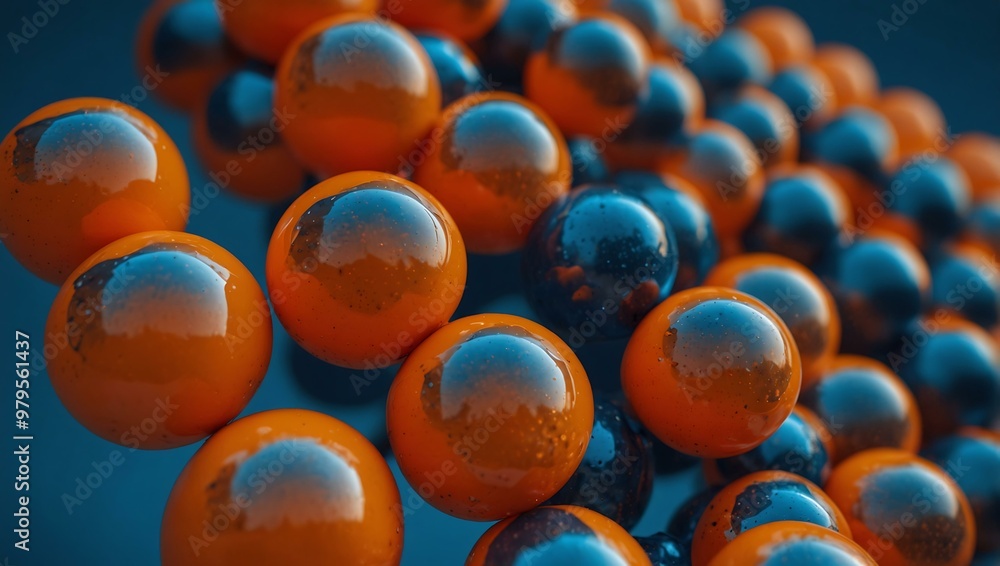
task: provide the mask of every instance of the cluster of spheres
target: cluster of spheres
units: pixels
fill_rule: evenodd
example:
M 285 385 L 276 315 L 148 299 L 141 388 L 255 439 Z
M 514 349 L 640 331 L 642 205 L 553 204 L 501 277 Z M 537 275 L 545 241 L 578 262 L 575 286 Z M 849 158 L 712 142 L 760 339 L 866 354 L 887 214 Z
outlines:
M 220 245 L 184 231 L 192 202 L 186 166 L 170 136 L 147 115 L 121 102 L 80 97 L 48 104 L 19 122 L 0 144 L 0 229 L 5 247 L 28 272 L 60 288 L 47 318 L 45 350 L 52 387 L 73 417 L 97 436 L 135 449 L 161 450 L 204 441 L 175 484 L 161 521 L 163 565 L 268 563 L 399 564 L 404 552 L 401 495 L 384 457 L 390 450 L 407 481 L 432 507 L 463 520 L 496 522 L 469 550 L 467 564 L 966 566 L 1000 565 L 1000 141 L 984 133 L 950 134 L 940 107 L 920 91 L 882 88 L 870 59 L 849 45 L 816 44 L 805 22 L 785 9 L 726 10 L 719 0 L 385 0 L 159 0 L 146 14 L 137 41 L 138 66 L 159 65 L 168 75 L 154 94 L 188 116 L 200 167 L 227 173 L 226 191 L 283 209 L 269 242 L 263 282 Z M 281 408 L 240 417 L 272 362 L 272 315 L 302 349 L 327 364 L 363 370 L 398 366 L 385 400 L 389 446 L 380 449 L 333 414 Z M 703 480 L 659 532 L 631 533 L 646 511 L 664 450 L 701 462 Z M 520 310 L 455 316 L 468 285 L 487 285 L 473 267 L 508 253 L 520 258 Z M 587 353 L 610 344 L 620 359 L 620 376 L 587 376 Z M 129 432 L 165 398 L 176 404 L 153 435 Z M 223 509 L 232 525 L 209 544 L 197 544 L 198 534 Z M 284 471 L 266 491 L 257 490 L 255 472 L 278 464 Z

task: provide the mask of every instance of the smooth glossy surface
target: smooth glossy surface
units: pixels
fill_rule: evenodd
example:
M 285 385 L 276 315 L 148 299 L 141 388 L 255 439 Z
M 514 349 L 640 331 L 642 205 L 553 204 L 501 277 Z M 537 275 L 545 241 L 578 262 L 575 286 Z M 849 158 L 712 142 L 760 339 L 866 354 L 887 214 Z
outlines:
M 876 219 L 876 225 L 900 234 L 922 249 L 931 249 L 958 232 L 971 206 L 971 194 L 967 177 L 962 170 L 946 157 L 936 156 L 933 161 L 913 161 L 901 167 L 889 181 L 883 204 L 888 213 Z
M 792 166 L 776 170 L 769 176 L 760 207 L 754 219 L 743 234 L 743 244 L 748 252 L 768 252 L 782 255 L 808 266 L 813 266 L 843 231 L 852 215 L 849 203 L 840 188 L 833 179 L 817 168 L 809 166 Z
M 828 443 L 830 436 L 822 422 L 810 410 L 797 406 L 793 412 L 772 435 L 759 446 L 746 453 L 728 458 L 704 461 L 705 476 L 715 485 L 724 485 L 751 473 L 770 470 L 784 471 L 798 475 L 818 485 L 822 485 L 830 473 L 832 465 L 832 455 Z
M 932 282 L 931 301 L 933 308 L 953 311 L 963 318 L 980 326 L 989 332 L 996 333 L 1000 328 L 1000 265 L 997 264 L 995 255 L 979 246 L 967 244 L 958 244 L 944 248 L 933 254 L 930 260 L 930 266 Z
M 709 566 L 782 566 L 793 565 L 824 566 L 878 566 L 867 552 L 847 537 L 820 526 L 799 521 L 780 521 L 760 526 L 740 536 L 727 546 L 710 562 Z
M 778 471 L 765 471 L 751 474 L 729 484 L 718 493 L 709 504 L 698 523 L 692 547 L 692 566 L 704 566 L 710 563 L 714 557 L 736 538 L 760 526 L 781 521 L 797 521 L 811 523 L 841 534 L 847 538 L 851 538 L 851 529 L 845 516 L 829 497 L 813 483 L 794 474 Z
M 848 45 L 832 43 L 826 43 L 818 47 L 813 62 L 829 79 L 836 97 L 838 108 L 842 109 L 855 105 L 865 106 L 875 102 L 879 92 L 879 79 L 871 60 L 858 49 Z
M 466 95 L 490 89 L 494 86 L 483 75 L 476 56 L 462 43 L 445 35 L 423 32 L 415 36 L 426 52 L 436 72 L 441 90 L 442 106 L 445 107 Z
M 615 14 L 625 19 L 639 30 L 654 54 L 669 55 L 673 48 L 671 44 L 681 20 L 677 9 L 673 1 L 651 0 L 583 0 L 579 2 L 579 10 L 585 14 L 595 14 L 610 13 Z
M 666 526 L 665 533 L 679 541 L 686 555 L 690 555 L 691 548 L 698 523 L 707 508 L 721 488 L 717 487 L 707 487 L 695 493 L 684 500 L 671 517 Z
M 647 203 L 660 219 L 671 228 L 677 243 L 678 259 L 678 268 L 672 291 L 676 292 L 700 285 L 709 271 L 718 262 L 719 246 L 711 218 L 699 193 L 691 185 L 676 177 L 639 171 L 624 171 L 614 176 L 614 181 L 624 192 L 635 195 Z
M 803 390 L 799 403 L 811 409 L 826 426 L 833 446 L 833 461 L 841 461 L 859 452 L 874 448 L 897 448 L 913 453 L 919 448 L 921 437 L 921 418 L 912 394 L 890 369 L 877 361 L 859 356 L 843 355 L 834 359 L 821 373 L 815 383 Z
M 982 201 L 974 206 L 966 220 L 963 230 L 962 239 L 984 248 L 993 254 L 1000 253 L 1000 198 L 991 198 Z
M 791 412 L 797 398 L 801 382 L 801 366 L 794 340 L 784 323 L 765 305 L 749 295 L 721 287 L 701 287 L 674 294 L 642 320 L 627 346 L 622 365 L 622 382 L 625 393 L 641 421 L 657 438 L 676 449 L 692 455 L 717 458 L 733 456 L 753 449 L 774 432 Z
M 836 300 L 841 319 L 843 352 L 870 355 L 881 355 L 910 320 L 921 313 L 929 297 L 930 275 L 926 263 L 917 250 L 909 243 L 896 235 L 874 232 L 856 239 L 844 237 L 831 249 L 815 270 Z
M 595 402 L 594 424 L 587 450 L 580 465 L 566 484 L 551 498 L 547 501 L 545 505 L 574 505 L 596 511 L 613 520 L 628 531 L 638 523 L 650 502 L 654 479 L 652 441 L 634 420 L 617 404 L 607 399 L 597 398 Z
M 884 90 L 875 107 L 892 125 L 897 134 L 901 158 L 928 156 L 936 156 L 948 148 L 951 135 L 941 109 L 933 99 L 920 91 L 903 87 Z
M 674 234 L 643 200 L 620 191 L 614 185 L 589 185 L 575 190 L 558 201 L 543 214 L 529 235 L 522 262 L 526 296 L 533 309 L 553 328 L 565 336 L 577 348 L 588 338 L 613 338 L 627 336 L 645 315 L 669 295 L 677 272 L 678 258 Z
M 204 101 L 219 80 L 242 64 L 245 58 L 230 42 L 224 33 L 220 17 L 212 0 L 157 0 L 148 8 L 139 25 L 135 55 L 141 83 L 129 93 L 132 101 L 138 105 L 150 93 L 171 105 L 185 111 L 195 111 Z
M 604 138 L 620 134 L 631 122 L 642 94 L 647 87 L 650 54 L 648 45 L 636 28 L 619 16 L 607 15 L 582 17 L 579 22 L 551 33 L 543 50 L 537 52 L 529 58 L 525 69 L 524 86 L 526 95 L 548 113 L 566 135 L 587 135 Z
M 281 138 L 280 133 L 291 118 L 277 111 L 273 105 L 273 81 L 269 75 L 256 69 L 248 68 L 229 75 L 217 85 L 204 105 L 193 120 L 194 147 L 203 167 L 211 174 L 226 182 L 224 187 L 246 198 L 268 202 L 281 202 L 298 194 L 305 181 L 305 173 Z
M 234 422 L 210 438 L 188 463 L 173 488 L 164 513 L 160 542 L 163 566 L 201 564 L 222 566 L 237 563 L 317 563 L 364 565 L 397 565 L 401 560 L 403 538 L 403 517 L 399 493 L 388 466 L 376 448 L 361 434 L 337 419 L 310 410 L 278 409 L 254 414 Z
M 216 0 L 215 5 L 221 17 L 226 33 L 241 50 L 258 60 L 272 64 L 276 63 L 298 35 L 314 23 L 325 18 L 345 14 L 373 15 L 379 6 L 378 0 L 240 0 L 236 2 L 229 0 Z
M 801 17 L 789 10 L 777 7 L 763 7 L 751 10 L 738 20 L 736 25 L 757 38 L 769 54 L 774 70 L 780 70 L 792 65 L 806 63 L 813 57 L 815 46 L 811 30 Z
M 728 259 L 716 266 L 705 279 L 705 285 L 729 287 L 755 297 L 772 309 L 787 326 L 797 345 L 803 369 L 803 386 L 807 386 L 824 365 L 837 353 L 840 343 L 840 319 L 833 298 L 817 277 L 800 264 L 792 260 L 774 254 L 745 254 Z
M 969 179 L 971 188 L 976 200 L 984 200 L 1000 195 L 1000 140 L 988 134 L 974 132 L 961 135 L 953 144 L 946 154 L 953 161 L 963 168 Z
M 786 68 L 776 73 L 767 88 L 785 103 L 800 126 L 807 130 L 813 130 L 828 121 L 833 116 L 837 102 L 835 93 L 831 82 L 823 72 L 810 62 Z
M 64 283 L 52 305 L 46 327 L 45 350 L 49 357 L 48 372 L 53 388 L 68 411 L 95 435 L 130 448 L 157 449 L 175 448 L 201 440 L 233 419 L 248 403 L 263 379 L 271 356 L 272 338 L 270 310 L 265 296 L 249 271 L 232 254 L 202 237 L 176 232 L 144 232 L 118 240 L 87 259 Z
M 975 525 L 968 501 L 951 478 L 940 468 L 907 452 L 885 449 L 878 449 L 859 453 L 836 467 L 826 487 L 828 494 L 846 514 L 854 539 L 882 566 L 963 566 L 971 561 L 975 544 Z
M 724 2 L 720 0 L 673 0 L 682 18 L 687 22 L 713 37 L 719 33 L 725 24 Z
M 313 173 L 324 176 L 365 169 L 394 172 L 412 164 L 409 155 L 416 150 L 415 144 L 427 134 L 440 113 L 441 95 L 436 73 L 425 51 L 411 34 L 396 24 L 379 22 L 356 14 L 320 20 L 298 36 L 286 51 L 276 71 L 275 107 L 292 116 L 283 132 L 286 141 L 298 160 Z
M 607 144 L 601 140 L 588 137 L 577 137 L 566 140 L 571 159 L 573 171 L 572 178 L 572 186 L 575 187 L 591 183 L 599 183 L 609 180 L 610 172 L 604 154 Z
M 695 56 L 686 64 L 699 81 L 710 104 L 721 97 L 734 94 L 744 85 L 765 85 L 772 79 L 772 63 L 766 49 L 756 37 L 745 31 L 737 28 L 728 28 L 719 38 L 697 51 Z
M 568 26 L 577 20 L 577 11 L 575 3 L 558 0 L 508 0 L 506 7 L 496 24 L 483 40 L 484 45 L 480 49 L 486 73 L 503 84 L 520 84 L 525 64 L 530 55 L 544 48 L 550 35 L 554 31 Z
M 994 339 L 980 328 L 946 312 L 938 311 L 935 317 L 924 317 L 909 324 L 904 330 L 899 343 L 888 355 L 888 362 L 913 392 L 923 419 L 923 434 L 925 441 L 952 433 L 962 426 L 990 427 L 1000 420 L 1000 352 Z
M 466 562 L 466 566 L 515 566 L 536 561 L 541 564 L 574 564 L 578 566 L 649 566 L 650 562 L 642 548 L 626 531 L 607 518 L 595 512 L 572 506 L 553 506 L 536 508 L 492 526 L 476 543 Z
M 729 124 L 744 133 L 754 146 L 762 164 L 768 167 L 797 162 L 799 148 L 799 137 L 794 116 L 782 100 L 763 88 L 751 85 L 742 89 L 732 97 L 719 102 L 711 111 L 710 117 Z
M 483 93 L 461 100 L 446 109 L 434 128 L 429 149 L 415 164 L 414 180 L 441 201 L 458 224 L 469 250 L 476 253 L 509 253 L 522 247 L 532 226 L 544 210 L 569 190 L 572 175 L 569 154 L 563 137 L 547 115 L 536 106 L 520 96 L 504 93 Z
M 430 504 L 447 513 L 467 520 L 497 520 L 531 509 L 554 495 L 573 475 L 585 455 L 592 430 L 594 410 L 591 388 L 584 369 L 569 347 L 544 327 L 516 316 L 484 314 L 455 320 L 430 336 L 408 357 L 394 379 L 387 403 L 387 420 L 390 442 L 404 476 Z
M 719 238 L 737 237 L 755 216 L 764 190 L 763 168 L 753 146 L 743 133 L 729 125 L 715 121 L 708 121 L 693 136 L 685 148 L 671 156 L 663 165 L 662 169 L 687 181 L 696 187 L 704 199 Z
M 295 341 L 316 356 L 333 364 L 365 370 L 394 364 L 408 354 L 418 343 L 448 321 L 464 293 L 467 265 L 463 240 L 450 216 L 434 198 L 414 184 L 392 175 L 370 172 L 354 172 L 334 177 L 313 187 L 294 202 L 280 219 L 269 245 L 267 257 L 267 284 L 278 318 Z
M 394 3 L 390 2 L 385 4 L 387 15 L 400 24 L 410 29 L 427 30 L 442 32 L 463 41 L 476 40 L 484 36 L 498 20 L 507 5 L 507 0 L 405 0 Z
M 190 198 L 187 172 L 180 153 L 166 132 L 148 116 L 122 103 L 102 98 L 75 98 L 52 103 L 30 114 L 10 131 L 0 145 L 0 229 L 5 247 L 29 271 L 50 283 L 59 284 L 90 255 L 119 238 L 149 230 L 183 230 L 188 217 Z
M 683 547 L 674 537 L 663 533 L 656 533 L 656 534 L 644 537 L 636 537 L 636 541 L 642 546 L 653 565 L 654 566 L 687 566 L 690 564 L 687 551 Z

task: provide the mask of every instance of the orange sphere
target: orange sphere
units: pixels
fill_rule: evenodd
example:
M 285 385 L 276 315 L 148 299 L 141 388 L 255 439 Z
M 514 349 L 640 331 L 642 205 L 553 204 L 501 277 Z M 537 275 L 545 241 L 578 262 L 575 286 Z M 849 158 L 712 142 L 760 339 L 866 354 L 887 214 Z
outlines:
M 487 93 L 463 98 L 448 107 L 434 129 L 429 151 L 415 162 L 414 181 L 438 198 L 454 218 L 470 251 L 477 253 L 509 253 L 522 247 L 534 222 L 548 206 L 569 191 L 572 173 L 569 153 L 563 136 L 543 111 L 520 96 L 504 93 Z
M 165 131 L 146 115 L 125 104 L 101 98 L 74 98 L 47 105 L 24 118 L 3 140 L 0 149 L 4 163 L 0 173 L 0 233 L 5 234 L 4 245 L 25 268 L 44 280 L 60 285 L 72 270 L 100 248 L 124 236 L 150 230 L 184 230 L 188 216 L 190 196 L 187 172 L 180 153 Z
M 556 30 L 550 35 L 545 48 L 531 55 L 524 70 L 524 89 L 526 96 L 547 112 L 566 136 L 585 135 L 606 140 L 617 138 L 631 122 L 641 96 L 646 89 L 651 55 L 649 46 L 638 30 L 626 20 L 612 13 L 599 16 L 586 16 L 567 28 Z
M 415 38 L 400 26 L 357 15 L 345 15 L 321 20 L 299 35 L 283 56 L 276 72 L 275 110 L 288 116 L 287 124 L 281 133 L 292 152 L 307 169 L 322 177 L 359 170 L 397 171 L 407 155 L 427 134 L 440 113 L 441 93 L 437 75 L 426 53 Z
M 176 108 L 186 111 L 193 111 L 202 103 L 218 80 L 242 64 L 245 58 L 227 38 L 213 0 L 156 0 L 147 10 L 140 24 L 136 44 L 137 71 L 141 77 L 140 85 L 128 93 L 130 105 L 144 101 L 149 92 Z
M 987 134 L 979 133 L 969 133 L 960 135 L 946 155 L 964 170 L 969 179 L 974 198 L 978 201 L 982 201 L 1000 194 L 1000 140 Z
M 793 410 L 801 386 L 801 365 L 793 337 L 781 319 L 763 303 L 747 294 L 721 287 L 697 287 L 673 295 L 650 312 L 637 327 L 625 350 L 621 373 L 624 392 L 641 422 L 661 441 L 682 452 L 700 457 L 721 458 L 738 455 L 756 447 L 775 431 Z
M 403 520 L 399 493 L 389 468 L 377 449 L 362 434 L 335 418 L 312 411 L 296 409 L 281 409 L 257 413 L 237 420 L 214 435 L 193 455 L 174 485 L 163 516 L 160 539 L 161 560 L 164 566 L 253 564 L 294 564 L 399 565 L 403 542 Z
M 829 79 L 834 92 L 838 108 L 842 109 L 852 105 L 871 105 L 876 101 L 879 91 L 879 78 L 872 62 L 866 55 L 856 48 L 847 45 L 828 43 L 817 48 L 813 62 Z
M 758 155 L 750 141 L 742 132 L 727 124 L 713 120 L 706 120 L 702 128 L 692 135 L 686 148 L 664 160 L 664 172 L 673 174 L 688 181 L 696 187 L 704 198 L 716 230 L 721 239 L 736 238 L 753 220 L 762 199 L 765 185 L 764 173 Z
M 717 265 L 706 277 L 704 285 L 728 287 L 748 294 L 767 304 L 787 326 L 798 348 L 803 370 L 803 387 L 814 381 L 821 369 L 838 353 L 840 341 L 840 320 L 836 305 L 828 290 L 813 273 L 797 262 L 779 255 L 759 253 L 735 256 Z
M 740 19 L 737 25 L 758 39 L 770 55 L 774 69 L 779 70 L 792 65 L 805 63 L 812 59 L 815 48 L 813 36 L 807 24 L 795 13 L 783 8 L 775 7 L 765 7 L 752 10 Z
M 282 216 L 271 239 L 267 253 L 266 276 L 272 302 L 279 320 L 295 341 L 313 355 L 333 364 L 360 369 L 386 367 L 399 361 L 428 336 L 450 319 L 463 294 L 467 271 L 465 246 L 454 222 L 436 199 L 409 181 L 388 174 L 366 171 L 343 174 L 322 182 L 301 195 Z
M 493 521 L 529 510 L 553 496 L 577 470 L 589 443 L 594 417 L 593 397 L 586 372 L 572 350 L 553 333 L 534 322 L 511 315 L 483 314 L 456 320 L 431 335 L 408 356 L 392 382 L 387 404 L 387 425 L 390 442 L 403 474 L 425 500 L 442 511 L 466 520 Z
M 884 91 L 875 108 L 890 122 L 897 134 L 899 146 L 899 157 L 904 161 L 909 157 L 925 152 L 937 155 L 946 149 L 949 142 L 946 121 L 940 108 L 934 100 L 917 90 L 901 87 Z
M 507 5 L 507 0 L 479 0 L 472 2 L 464 0 L 385 0 L 385 11 L 393 20 L 410 29 L 432 30 L 442 32 L 465 42 L 481 39 L 499 19 Z
M 723 0 L 673 0 L 683 20 L 714 37 L 722 33 L 726 24 L 725 8 Z
M 856 454 L 836 467 L 826 485 L 827 492 L 846 514 L 855 540 L 882 566 L 964 566 L 970 564 L 975 548 L 975 523 L 968 500 L 948 474 L 932 463 L 907 452 L 890 449 L 873 449 Z
M 813 483 L 795 474 L 781 471 L 761 471 L 737 479 L 718 492 L 710 502 L 698 522 L 695 531 L 691 549 L 692 566 L 706 566 L 730 543 L 767 524 L 786 521 L 797 521 L 812 524 L 850 538 L 852 529 L 844 515 L 831 498 Z
M 221 179 L 225 188 L 243 197 L 266 202 L 279 202 L 287 200 L 301 192 L 305 179 L 305 173 L 281 138 L 279 131 L 284 125 L 284 117 L 273 109 L 273 82 L 270 77 L 254 70 L 246 69 L 232 74 L 217 85 L 207 101 L 193 119 L 193 144 L 200 162 L 214 179 Z
M 369 16 L 374 14 L 379 5 L 378 0 L 238 0 L 214 0 L 226 33 L 241 50 L 258 60 L 273 64 L 279 61 L 286 50 L 300 33 L 314 23 L 328 17 L 352 13 Z
M 737 537 L 717 554 L 708 566 L 788 566 L 808 559 L 812 563 L 842 566 L 878 566 L 868 553 L 849 538 L 824 527 L 800 521 L 780 521 L 759 526 Z
M 171 449 L 198 441 L 224 426 L 245 407 L 263 379 L 270 361 L 272 342 L 270 309 L 262 290 L 248 270 L 232 254 L 204 238 L 180 232 L 156 231 L 130 235 L 99 250 L 72 273 L 59 291 L 48 315 L 45 343 L 49 377 L 58 396 L 75 419 L 101 438 L 132 448 Z
M 482 535 L 473 548 L 465 564 L 471 566 L 529 564 L 577 564 L 583 555 L 589 557 L 586 563 L 615 565 L 650 566 L 651 562 L 640 544 L 624 529 L 613 521 L 594 511 L 579 506 L 562 505 L 540 507 L 506 519 L 494 525 Z

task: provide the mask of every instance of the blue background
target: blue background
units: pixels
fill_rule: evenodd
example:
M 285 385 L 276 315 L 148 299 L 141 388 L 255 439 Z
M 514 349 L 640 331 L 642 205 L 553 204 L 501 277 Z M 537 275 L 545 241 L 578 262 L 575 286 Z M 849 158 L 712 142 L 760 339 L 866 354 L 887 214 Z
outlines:
M 162 452 L 131 452 L 96 438 L 71 419 L 55 396 L 44 374 L 33 375 L 31 391 L 31 529 L 30 554 L 13 549 L 15 464 L 13 440 L 0 440 L 1 521 L 5 542 L 0 554 L 10 564 L 71 564 L 133 565 L 157 563 L 160 516 L 174 480 L 197 446 Z M 981 130 L 1000 133 L 998 62 L 1000 56 L 1000 4 L 994 0 L 931 0 L 902 2 L 864 0 L 759 2 L 742 0 L 728 4 L 734 9 L 778 3 L 802 13 L 819 41 L 843 41 L 859 47 L 873 59 L 885 86 L 908 85 L 925 91 L 940 103 L 954 131 Z M 7 132 L 29 112 L 56 100 L 78 96 L 99 96 L 117 99 L 139 84 L 132 57 L 135 31 L 146 2 L 70 0 L 16 55 L 6 40 L 0 47 L 0 131 Z M 303 407 L 327 412 L 353 425 L 384 450 L 384 393 L 391 375 L 383 375 L 359 398 L 339 371 L 297 354 L 286 334 L 276 325 L 275 351 L 270 372 L 245 413 L 280 407 Z M 223 194 L 190 222 L 189 229 L 233 251 L 263 282 L 264 252 L 277 212 Z M 13 352 L 15 328 L 30 334 L 33 348 L 41 350 L 44 321 L 56 290 L 21 268 L 4 249 L 0 254 L 0 287 L 3 291 L 0 352 Z M 474 542 L 489 525 L 457 521 L 423 505 L 407 520 L 403 564 L 461 564 Z M 497 310 L 515 312 L 524 306 L 509 294 L 518 292 L 515 258 L 472 258 L 470 288 L 459 314 Z M 679 499 L 697 481 L 695 469 L 657 480 L 653 503 L 635 533 L 648 534 L 662 528 Z M 149 98 L 136 106 L 157 120 L 171 134 L 188 161 L 194 189 L 204 187 L 208 180 L 195 164 L 188 123 L 184 117 Z M 91 463 L 107 461 L 114 451 L 122 451 L 125 459 L 105 482 L 69 514 L 61 499 L 94 469 Z M 616 384 L 621 342 L 590 348 L 582 357 L 597 388 L 606 389 Z M 0 1 L 0 32 L 19 31 L 21 18 L 39 10 L 34 0 Z M 894 5 L 920 6 L 904 25 L 885 39 L 876 22 L 890 18 Z M 13 380 L 4 385 L 0 429 L 13 434 Z M 404 503 L 413 491 L 400 479 Z

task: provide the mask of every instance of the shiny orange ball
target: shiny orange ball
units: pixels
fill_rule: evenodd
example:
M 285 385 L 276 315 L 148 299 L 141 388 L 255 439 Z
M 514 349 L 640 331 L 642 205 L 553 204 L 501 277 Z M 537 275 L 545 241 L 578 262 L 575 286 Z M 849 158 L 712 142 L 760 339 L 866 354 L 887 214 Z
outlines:
M 128 236 L 101 249 L 77 268 L 62 286 L 50 310 L 46 329 L 45 348 L 51 385 L 71 415 L 93 433 L 109 441 L 135 449 L 169 449 L 196 442 L 218 430 L 244 409 L 265 376 L 272 350 L 271 313 L 265 295 L 249 271 L 232 254 L 204 238 L 179 232 L 155 231 Z
M 764 7 L 751 10 L 738 21 L 737 25 L 758 39 L 770 55 L 774 69 L 779 70 L 792 65 L 807 63 L 813 57 L 815 46 L 812 32 L 800 16 L 789 10 L 777 7 Z
M 589 443 L 594 415 L 594 402 L 586 372 L 572 350 L 552 332 L 533 322 L 511 315 L 482 314 L 453 321 L 430 336 L 408 356 L 394 379 L 387 401 L 387 424 L 390 443 L 403 475 L 424 499 L 440 510 L 466 520 L 493 521 L 532 509 L 554 495 L 576 471 Z
M 978 201 L 986 200 L 1000 195 L 1000 140 L 990 135 L 982 133 L 969 133 L 960 135 L 951 148 L 947 151 L 946 156 L 959 165 L 965 172 L 969 179 L 974 198 Z
M 794 338 L 779 317 L 763 303 L 747 294 L 722 287 L 697 287 L 673 295 L 650 312 L 637 327 L 626 348 L 621 371 L 624 392 L 641 422 L 661 441 L 682 452 L 700 457 L 721 458 L 738 455 L 757 447 L 780 426 L 794 408 L 801 385 L 801 364 Z
M 276 72 L 275 110 L 289 117 L 282 134 L 291 151 L 306 168 L 320 176 L 329 176 L 356 170 L 398 171 L 405 162 L 405 157 L 427 134 L 440 113 L 441 93 L 437 75 L 426 53 L 413 36 L 399 25 L 357 15 L 344 15 L 318 21 L 297 37 L 282 57 Z
M 509 253 L 522 247 L 534 222 L 546 208 L 569 190 L 572 175 L 571 162 L 565 140 L 555 125 L 541 109 L 520 96 L 504 93 L 470 94 L 447 108 L 433 130 L 427 152 L 416 156 L 413 180 L 438 198 L 456 221 L 469 250 L 478 253 Z
M 98 98 L 73 98 L 50 104 L 30 114 L 10 131 L 0 144 L 0 233 L 4 234 L 4 245 L 25 268 L 44 280 L 60 285 L 75 268 L 97 250 L 124 236 L 151 230 L 183 230 L 188 219 L 190 196 L 188 177 L 182 157 L 167 133 L 147 115 L 119 102 Z
M 899 87 L 884 91 L 876 104 L 876 109 L 890 122 L 897 134 L 899 146 L 899 156 L 903 162 L 912 157 L 919 157 L 924 153 L 935 156 L 948 149 L 949 135 L 944 115 L 937 103 L 927 95 L 913 89 Z
M 829 43 L 818 46 L 812 63 L 829 78 L 839 110 L 854 105 L 868 106 L 876 101 L 879 91 L 879 78 L 872 62 L 864 53 L 854 47 L 842 44 Z
M 467 42 L 482 38 L 498 20 L 508 4 L 508 0 L 384 0 L 384 10 L 393 20 L 410 29 L 421 30 L 431 30 L 445 33 L 460 40 Z
M 807 560 L 815 564 L 827 564 L 831 566 L 878 566 L 868 553 L 850 538 L 826 528 L 810 523 L 798 521 L 780 521 L 763 525 L 737 537 L 717 554 L 708 566 L 787 566 Z
M 726 14 L 723 0 L 673 0 L 683 20 L 691 25 L 713 37 L 719 36 L 726 25 Z
M 161 559 L 164 566 L 199 564 L 218 566 L 249 563 L 288 564 L 399 565 L 403 543 L 403 519 L 399 493 L 390 469 L 377 449 L 359 432 L 333 417 L 307 410 L 281 409 L 257 413 L 238 420 L 213 435 L 192 457 L 173 486 L 163 517 L 160 536 Z
M 338 175 L 311 188 L 296 200 L 280 219 L 268 247 L 266 267 L 267 284 L 277 317 L 294 340 L 313 355 L 333 364 L 358 369 L 383 368 L 399 361 L 452 316 L 462 296 L 466 279 L 466 254 L 463 241 L 451 217 L 433 196 L 409 181 L 384 173 L 364 171 Z

